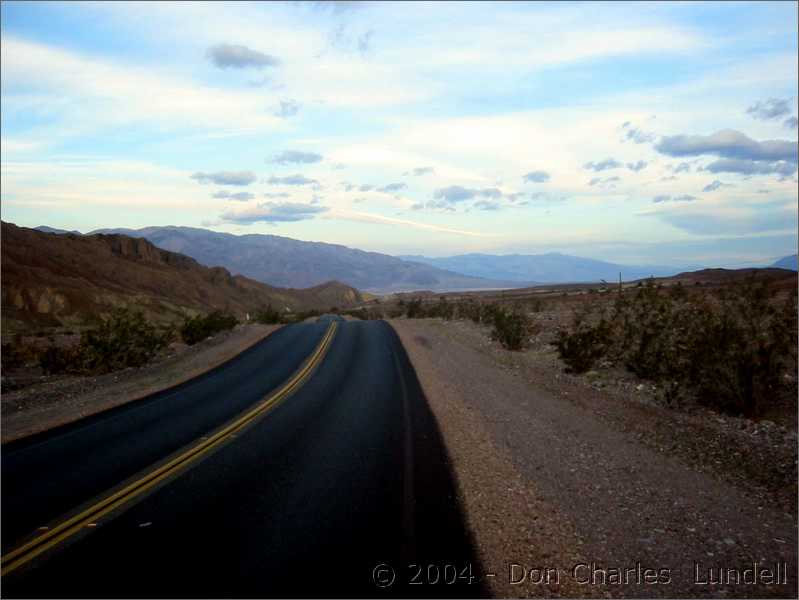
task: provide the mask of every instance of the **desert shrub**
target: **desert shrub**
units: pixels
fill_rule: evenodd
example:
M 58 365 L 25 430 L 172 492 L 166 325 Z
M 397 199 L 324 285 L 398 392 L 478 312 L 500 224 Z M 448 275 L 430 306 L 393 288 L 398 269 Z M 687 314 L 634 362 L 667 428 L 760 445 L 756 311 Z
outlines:
M 545 302 L 540 298 L 533 298 L 528 304 L 527 308 L 530 312 L 534 313 L 538 313 L 543 311 L 545 307 Z
M 697 294 L 676 286 L 667 291 L 649 281 L 637 288 L 632 295 L 620 292 L 608 313 L 604 308 L 595 308 L 593 314 L 577 314 L 570 329 L 559 331 L 554 343 L 563 361 L 576 373 L 591 369 L 601 358 L 622 365 L 639 377 L 658 382 L 668 403 L 679 402 L 688 397 L 708 406 L 731 413 L 756 414 L 772 399 L 785 391 L 787 373 L 796 371 L 797 323 L 795 290 L 782 305 L 775 302 L 766 284 L 751 279 L 721 292 L 718 296 Z
M 90 374 L 107 372 L 129 367 L 138 367 L 146 363 L 171 341 L 175 333 L 171 328 L 163 329 L 148 322 L 142 312 L 119 308 L 114 310 L 108 318 L 104 318 L 97 327 L 86 331 L 82 334 L 79 344 L 67 347 L 50 346 L 41 353 L 39 362 L 44 371 L 51 374 L 64 372 Z
M 482 306 L 479 302 L 472 300 L 466 300 L 459 302 L 456 309 L 457 317 L 461 319 L 468 319 L 478 324 L 481 322 L 482 312 Z
M 394 306 L 388 305 L 383 309 L 383 318 L 388 318 L 392 319 L 394 318 L 398 318 L 405 314 L 405 311 L 403 307 L 398 305 Z
M 689 345 L 690 355 L 686 364 L 687 382 L 695 392 L 698 402 L 730 412 L 756 415 L 771 400 L 786 390 L 787 381 L 783 375 L 796 372 L 797 326 L 796 292 L 790 294 L 781 307 L 772 301 L 765 285 L 749 282 L 737 290 L 722 292 L 717 310 L 703 312 L 695 323 Z
M 323 311 L 316 309 L 310 309 L 296 312 L 286 312 L 281 314 L 278 322 L 288 324 L 295 323 L 299 323 L 306 320 L 306 319 L 318 317 L 331 311 Z
M 509 310 L 498 307 L 493 308 L 493 322 L 492 337 L 498 341 L 506 348 L 510 350 L 522 350 L 527 346 L 530 336 L 533 331 L 533 325 L 527 314 L 514 310 Z
M 365 308 L 361 307 L 361 308 L 353 310 L 347 311 L 343 314 L 362 320 L 370 320 L 370 313 Z
M 84 370 L 80 346 L 65 347 L 50 346 L 45 349 L 39 357 L 39 363 L 41 367 L 46 374 L 58 374 L 66 372 L 82 373 Z
M 447 301 L 446 297 L 442 296 L 439 299 L 438 303 L 431 305 L 426 312 L 426 317 L 441 318 L 445 320 L 450 320 L 454 317 L 455 309 L 455 305 Z
M 577 324 L 571 332 L 563 330 L 558 331 L 554 344 L 558 350 L 561 358 L 573 373 L 583 373 L 592 369 L 599 360 L 608 354 L 613 341 L 610 325 L 605 319 L 601 319 L 597 325 Z
M 255 312 L 254 319 L 256 322 L 264 324 L 278 324 L 282 322 L 282 317 L 281 313 L 273 308 L 271 304 L 269 304 L 264 308 L 260 309 Z
M 84 370 L 91 372 L 106 372 L 131 366 L 136 367 L 141 366 L 150 360 L 157 352 L 171 341 L 173 334 L 172 329 L 162 330 L 147 321 L 143 313 L 126 309 L 116 309 L 108 319 L 103 319 L 99 327 L 87 331 L 82 334 L 78 352 Z
M 35 363 L 40 353 L 34 345 L 24 343 L 21 335 L 16 334 L 11 342 L 3 344 L 0 350 L 0 354 L 2 369 L 9 369 L 21 367 L 31 363 Z
M 215 311 L 204 316 L 200 315 L 186 319 L 180 330 L 181 336 L 186 344 L 193 345 L 221 331 L 232 329 L 238 322 L 236 318 L 232 315 L 221 311 Z
M 415 298 L 408 301 L 405 307 L 405 311 L 406 317 L 410 319 L 423 318 L 424 316 L 424 310 L 422 304 L 422 300 L 419 298 Z
M 345 311 L 343 314 L 363 320 L 379 320 L 385 318 L 384 312 L 381 308 L 373 307 L 369 308 L 361 307 L 362 308 Z

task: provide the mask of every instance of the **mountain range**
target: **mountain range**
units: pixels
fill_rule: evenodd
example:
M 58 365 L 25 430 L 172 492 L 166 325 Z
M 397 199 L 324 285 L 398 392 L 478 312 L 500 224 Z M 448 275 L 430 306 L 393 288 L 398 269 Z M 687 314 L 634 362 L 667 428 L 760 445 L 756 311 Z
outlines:
M 693 265 L 671 266 L 634 266 L 557 253 L 530 255 L 512 254 L 508 255 L 468 254 L 439 258 L 432 258 L 419 255 L 393 256 L 350 248 L 342 245 L 302 241 L 280 236 L 259 234 L 235 235 L 198 228 L 167 226 L 138 229 L 101 229 L 91 233 L 113 233 L 145 238 L 160 248 L 190 256 L 205 266 L 221 266 L 231 271 L 270 285 L 300 288 L 317 285 L 330 280 L 336 280 L 365 291 L 380 293 L 423 290 L 438 291 L 455 291 L 527 287 L 535 284 L 616 281 L 620 275 L 626 281 L 650 277 L 664 277 L 701 268 Z M 796 255 L 779 260 L 773 266 L 796 269 Z M 47 232 L 69 233 L 49 227 L 40 227 Z
M 650 277 L 663 277 L 673 275 L 681 271 L 692 270 L 692 267 L 640 266 L 630 266 L 553 252 L 534 255 L 510 254 L 506 255 L 468 254 L 439 258 L 432 258 L 414 255 L 400 256 L 405 260 L 412 261 L 473 276 L 483 277 L 490 273 L 493 277 L 516 282 L 533 281 L 545 283 L 565 283 L 609 281 L 617 281 L 621 272 L 622 280 L 628 281 Z
M 277 288 L 230 272 L 222 267 L 204 267 L 192 258 L 158 248 L 148 240 L 121 235 L 83 235 L 46 233 L 2 222 L 2 324 L 4 333 L 39 327 L 83 325 L 117 306 L 131 306 L 143 311 L 154 321 L 173 322 L 186 314 L 224 310 L 241 317 L 269 304 L 280 310 L 328 309 L 333 306 L 348 307 L 362 302 L 363 298 L 357 290 L 337 282 L 328 282 L 303 290 Z
M 236 235 L 197 228 L 167 226 L 138 229 L 102 229 L 91 233 L 112 233 L 145 238 L 160 248 L 185 254 L 208 266 L 220 265 L 233 272 L 271 285 L 300 288 L 317 285 L 328 280 L 336 280 L 361 290 L 381 293 L 418 290 L 449 291 L 521 287 L 518 282 L 470 276 L 374 252 L 368 252 L 340 245 L 302 241 L 280 236 L 258 234 Z
M 773 267 L 780 268 L 797 271 L 799 270 L 799 255 L 794 254 L 789 256 L 784 257 L 774 262 L 771 266 Z

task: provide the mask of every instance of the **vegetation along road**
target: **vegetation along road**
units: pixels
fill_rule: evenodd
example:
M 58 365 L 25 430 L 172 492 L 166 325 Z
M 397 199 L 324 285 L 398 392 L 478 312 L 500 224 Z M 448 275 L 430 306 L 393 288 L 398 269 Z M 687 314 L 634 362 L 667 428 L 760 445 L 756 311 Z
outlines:
M 420 589 L 422 596 L 445 592 L 460 596 L 482 594 L 472 547 L 464 526 L 441 438 L 407 356 L 391 326 L 382 321 L 361 322 L 322 318 L 319 322 L 288 325 L 217 369 L 173 389 L 3 446 L 3 587 L 6 596 L 104 597 L 125 596 L 153 597 L 310 596 L 413 594 L 417 588 L 403 586 L 414 572 L 390 572 L 378 565 L 447 564 L 460 569 L 452 586 Z

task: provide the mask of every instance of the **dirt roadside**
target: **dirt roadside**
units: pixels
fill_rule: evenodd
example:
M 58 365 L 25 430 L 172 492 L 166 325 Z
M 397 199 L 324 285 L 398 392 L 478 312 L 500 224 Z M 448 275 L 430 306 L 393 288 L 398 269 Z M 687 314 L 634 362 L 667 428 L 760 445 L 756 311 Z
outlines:
M 545 596 L 679 597 L 796 597 L 797 538 L 795 468 L 795 432 L 783 432 L 787 446 L 759 445 L 758 433 L 724 418 L 710 423 L 706 417 L 692 417 L 642 402 L 633 402 L 562 374 L 562 368 L 541 353 L 509 353 L 490 341 L 487 330 L 466 321 L 390 320 L 405 346 L 427 396 L 452 459 L 464 508 L 485 569 L 497 575 L 487 580 L 494 595 L 504 597 Z M 753 561 L 773 569 L 775 563 L 787 562 L 787 584 L 711 584 L 718 570 L 753 568 Z M 782 474 L 787 460 L 795 478 L 791 488 L 769 477 L 756 482 L 735 472 L 734 461 L 767 460 L 770 448 Z M 513 579 L 518 580 L 523 568 L 553 568 L 559 577 L 542 584 L 539 570 L 520 584 L 511 583 L 510 564 L 518 563 Z M 620 583 L 608 576 L 606 585 L 592 584 L 592 563 L 601 570 L 620 569 Z M 717 457 L 732 446 L 740 456 L 728 461 Z M 648 583 L 643 576 L 645 569 L 655 569 L 658 583 Z M 603 575 L 597 572 L 593 580 L 601 582 Z
M 133 401 L 192 379 L 222 364 L 260 341 L 281 326 L 276 325 L 248 324 L 240 325 L 230 331 L 220 333 L 195 345 L 173 344 L 168 354 L 141 368 L 131 368 L 95 377 L 69 377 L 51 378 L 39 384 L 3 394 L 0 403 L 2 414 L 2 444 L 30 435 Z

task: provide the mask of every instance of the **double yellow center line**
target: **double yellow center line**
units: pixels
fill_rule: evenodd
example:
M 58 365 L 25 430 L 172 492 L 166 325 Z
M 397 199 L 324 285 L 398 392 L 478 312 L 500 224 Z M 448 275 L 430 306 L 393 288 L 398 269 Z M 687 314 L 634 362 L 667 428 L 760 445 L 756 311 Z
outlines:
M 87 509 L 59 523 L 44 533 L 3 556 L 1 574 L 5 576 L 40 555 L 73 536 L 98 519 L 141 496 L 167 478 L 189 468 L 255 420 L 274 408 L 306 381 L 311 373 L 324 357 L 336 332 L 337 323 L 333 321 L 312 354 L 297 372 L 277 390 L 262 400 L 252 408 L 204 439 L 194 444 L 164 464 L 140 477 L 116 492 L 100 500 Z

